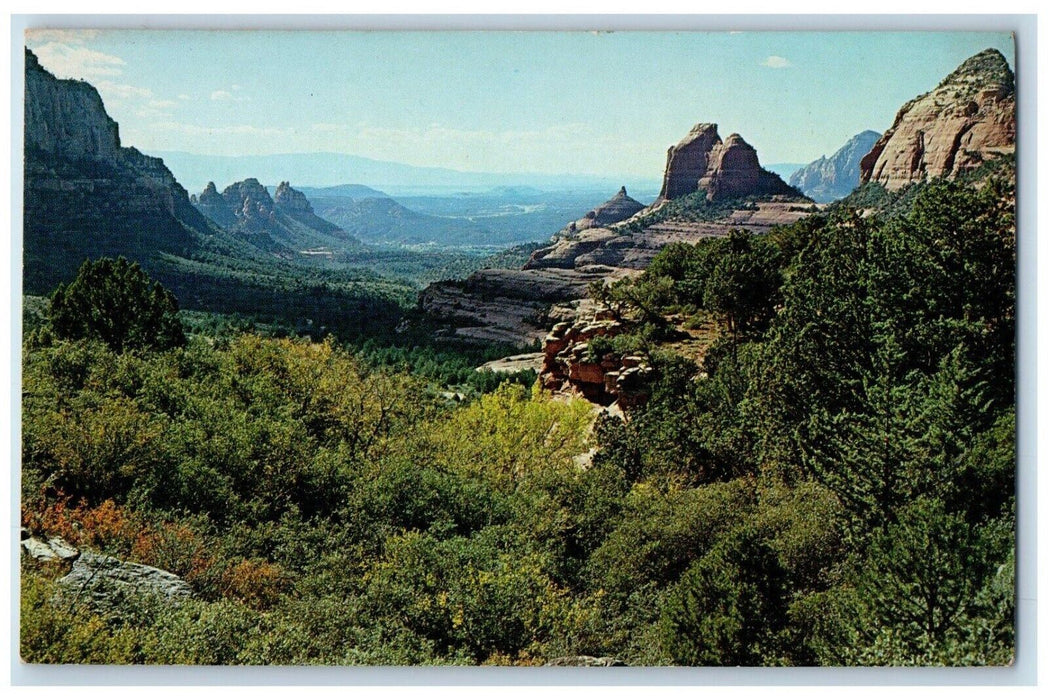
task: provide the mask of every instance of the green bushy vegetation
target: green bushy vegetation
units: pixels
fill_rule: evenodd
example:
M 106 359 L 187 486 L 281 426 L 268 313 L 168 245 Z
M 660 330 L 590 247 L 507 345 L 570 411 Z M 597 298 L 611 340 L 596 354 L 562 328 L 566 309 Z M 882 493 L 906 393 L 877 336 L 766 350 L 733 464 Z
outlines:
M 636 333 L 606 342 L 648 354 L 654 368 L 650 400 L 623 419 L 595 416 L 589 404 L 552 399 L 529 385 L 530 376 L 479 387 L 463 403 L 448 403 L 440 389 L 463 382 L 479 357 L 415 345 L 267 337 L 233 325 L 220 332 L 189 323 L 186 344 L 121 346 L 55 332 L 34 303 L 23 349 L 22 524 L 86 548 L 165 568 L 185 578 L 197 595 L 181 607 L 131 600 L 118 616 L 54 597 L 60 569 L 26 561 L 22 568 L 21 649 L 24 659 L 39 662 L 258 664 L 538 664 L 563 655 L 615 656 L 631 664 L 774 665 L 1005 665 L 1014 658 L 1015 248 L 1012 192 L 998 181 L 978 188 L 938 181 L 921 187 L 902 216 L 863 218 L 842 207 L 758 237 L 744 233 L 665 249 L 639 278 L 598 292 L 636 323 Z M 668 315 L 712 317 L 724 330 L 699 365 L 664 349 Z

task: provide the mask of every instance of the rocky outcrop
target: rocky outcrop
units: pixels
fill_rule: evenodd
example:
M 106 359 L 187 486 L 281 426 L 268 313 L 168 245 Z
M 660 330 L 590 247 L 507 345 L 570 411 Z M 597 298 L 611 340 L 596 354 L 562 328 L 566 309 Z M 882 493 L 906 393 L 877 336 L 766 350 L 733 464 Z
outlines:
M 285 215 L 314 230 L 327 233 L 332 233 L 340 230 L 338 226 L 318 216 L 304 193 L 292 188 L 288 181 L 282 181 L 277 187 L 273 196 L 273 203 L 276 210 Z
M 548 667 L 623 667 L 628 665 L 626 663 L 613 657 L 597 657 L 582 655 L 577 656 L 572 656 L 558 657 L 550 660 L 543 665 Z
M 225 187 L 220 195 L 212 182 L 197 196 L 191 200 L 198 210 L 226 230 L 236 234 L 262 249 L 287 257 L 297 254 L 330 254 L 334 251 L 360 248 L 360 242 L 333 224 L 317 216 L 305 195 L 291 187 L 288 182 L 281 182 L 273 195 L 255 178 L 248 178 Z
M 83 551 L 73 563 L 71 571 L 57 582 L 62 596 L 69 596 L 97 610 L 112 610 L 129 598 L 152 597 L 173 605 L 194 595 L 191 588 L 183 579 L 168 571 L 141 564 L 122 561 L 113 557 Z
M 69 566 L 68 573 L 57 581 L 59 596 L 81 602 L 98 611 L 111 611 L 130 597 L 150 596 L 166 603 L 175 603 L 194 596 L 192 589 L 184 579 L 170 572 L 144 564 L 122 561 L 113 557 L 86 551 L 82 552 L 61 537 L 35 534 L 22 527 L 20 547 L 23 555 L 39 562 L 59 562 Z
M 660 199 L 674 199 L 695 192 L 700 178 L 706 176 L 708 170 L 710 152 L 721 143 L 716 124 L 708 123 L 697 123 L 678 144 L 669 148 L 662 189 L 659 195 Z
M 906 103 L 899 111 L 891 128 L 880 138 L 861 162 L 861 183 L 877 182 L 890 190 L 896 190 L 912 183 L 938 177 L 950 178 L 974 169 L 987 160 L 1002 154 L 1014 153 L 1016 128 L 1014 76 L 1004 56 L 994 49 L 988 49 L 968 59 L 934 89 Z
M 242 181 L 231 184 L 223 190 L 222 197 L 226 204 L 232 212 L 241 228 L 245 230 L 255 232 L 268 228 L 275 220 L 275 205 L 269 193 L 263 185 L 255 178 L 248 178 Z
M 430 284 L 419 296 L 419 307 L 429 316 L 454 323 L 456 335 L 463 338 L 500 342 L 520 346 L 537 342 L 543 338 L 550 323 L 562 317 L 574 317 L 574 311 L 587 296 L 590 283 L 620 278 L 626 271 L 600 266 L 590 266 L 577 269 L 566 270 L 554 269 L 530 270 L 485 269 L 475 272 L 464 280 L 452 280 Z
M 25 50 L 24 157 L 24 287 L 30 293 L 49 293 L 58 282 L 70 279 L 85 258 L 121 254 L 149 266 L 153 254 L 184 254 L 195 245 L 197 235 L 211 232 L 206 219 L 190 204 L 188 195 L 162 161 L 121 145 L 117 124 L 108 115 L 96 89 L 84 81 L 59 80 L 41 66 L 33 52 Z
M 874 131 L 866 130 L 852 137 L 839 149 L 829 157 L 823 156 L 793 173 L 789 179 L 789 184 L 817 202 L 826 204 L 849 194 L 859 185 L 861 160 L 871 149 L 882 135 Z
M 708 201 L 738 198 L 781 195 L 794 196 L 799 194 L 777 175 L 761 168 L 755 149 L 738 134 L 732 134 L 724 141 L 719 137 L 717 124 L 698 123 L 682 141 L 669 149 L 659 201 L 675 199 L 704 189 Z
M 640 202 L 628 196 L 624 185 L 618 193 L 606 202 L 579 219 L 570 223 L 566 229 L 567 234 L 595 227 L 605 227 L 626 220 L 646 207 Z
M 204 215 L 224 228 L 231 228 L 237 226 L 237 218 L 232 209 L 221 194 L 217 190 L 214 182 L 209 182 L 199 196 L 191 195 L 191 203 L 199 209 Z
M 541 352 L 536 353 L 527 353 L 505 357 L 485 363 L 475 370 L 479 372 L 490 372 L 508 374 L 531 370 L 537 372 L 541 370 L 544 356 Z
M 540 377 L 542 387 L 550 392 L 579 394 L 594 403 L 605 406 L 617 403 L 620 408 L 627 409 L 644 404 L 650 395 L 649 381 L 652 373 L 651 367 L 639 356 L 615 353 L 607 342 L 602 343 L 596 339 L 608 339 L 623 332 L 624 327 L 609 310 L 599 310 L 589 318 L 572 323 L 562 322 L 554 325 L 543 341 L 543 361 Z
M 624 188 L 610 201 L 577 223 L 555 234 L 549 245 L 535 250 L 521 270 L 481 270 L 465 280 L 434 283 L 421 293 L 419 305 L 427 314 L 456 324 L 455 335 L 525 345 L 544 339 L 549 324 L 563 320 L 571 324 L 592 310 L 587 291 L 592 282 L 608 282 L 641 273 L 664 246 L 677 242 L 694 243 L 706 237 L 727 236 L 734 227 L 764 233 L 776 225 L 789 224 L 809 214 L 813 205 L 776 176 L 760 168 L 755 151 L 735 134 L 722 143 L 713 124 L 699 124 L 670 152 L 661 199 L 615 224 L 597 225 L 601 222 L 624 215 L 639 203 L 629 199 Z M 701 182 L 709 197 L 722 198 L 749 197 L 747 204 L 731 211 L 726 207 L 711 207 L 699 217 L 686 201 L 681 215 L 665 215 L 671 207 L 670 199 L 697 191 Z M 585 391 L 605 401 L 614 390 L 614 386 L 603 395 L 589 387 Z M 656 210 L 663 214 L 653 219 L 644 217 Z
M 38 561 L 60 561 L 65 562 L 75 560 L 80 554 L 78 549 L 59 536 L 39 536 L 33 535 L 23 527 L 21 533 L 21 541 L 20 546 L 23 554 Z
M 643 242 L 622 233 L 603 228 L 591 228 L 574 234 L 557 236 L 549 246 L 535 250 L 525 265 L 523 269 L 545 269 L 549 268 L 572 269 L 578 266 L 599 265 L 642 269 L 656 252 L 650 251 L 650 255 L 640 252 L 645 249 Z

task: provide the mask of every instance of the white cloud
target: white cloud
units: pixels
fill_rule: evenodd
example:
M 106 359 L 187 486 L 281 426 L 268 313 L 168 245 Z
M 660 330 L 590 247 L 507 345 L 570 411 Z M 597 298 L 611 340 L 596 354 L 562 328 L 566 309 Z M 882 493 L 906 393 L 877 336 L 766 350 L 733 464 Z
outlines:
M 177 102 L 171 100 L 161 99 L 150 99 L 147 104 L 136 111 L 136 115 L 142 118 L 151 119 L 170 118 L 172 115 L 169 110 L 177 106 Z
M 54 42 L 49 42 L 33 49 L 41 64 L 59 78 L 82 78 L 92 76 L 115 76 L 121 74 L 125 61 L 119 57 L 92 50 L 82 46 L 75 46 Z
M 25 38 L 27 43 L 57 42 L 65 44 L 80 44 L 98 37 L 99 31 L 91 29 L 27 29 L 25 32 Z
M 204 126 L 168 121 L 151 124 L 151 128 L 160 131 L 176 133 L 192 136 L 222 136 L 237 135 L 260 136 L 287 136 L 295 133 L 295 127 L 259 127 L 252 125 Z
M 92 83 L 105 99 L 119 101 L 124 101 L 134 99 L 152 99 L 155 95 L 150 89 L 124 84 L 115 83 L 108 80 L 97 80 Z
M 237 96 L 226 90 L 216 90 L 211 93 L 210 98 L 213 101 L 228 101 L 243 102 L 248 100 L 249 98 L 241 96 Z M 239 86 L 233 86 L 234 91 L 240 89 Z
M 190 95 L 186 94 L 180 94 L 177 96 L 179 100 L 187 101 L 192 99 Z
M 783 57 L 775 55 L 770 55 L 760 64 L 766 67 L 778 69 L 792 67 L 793 65 L 789 60 Z

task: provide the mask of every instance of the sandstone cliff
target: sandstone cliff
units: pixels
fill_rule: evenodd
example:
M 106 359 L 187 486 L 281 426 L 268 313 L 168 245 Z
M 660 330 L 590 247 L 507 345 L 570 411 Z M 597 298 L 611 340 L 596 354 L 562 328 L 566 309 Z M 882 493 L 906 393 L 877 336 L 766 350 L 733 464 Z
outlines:
M 803 192 L 807 196 L 820 203 L 827 203 L 848 195 L 859 185 L 860 165 L 861 160 L 871 149 L 882 135 L 876 132 L 867 130 L 852 137 L 839 149 L 829 157 L 823 156 L 793 173 L 789 179 L 789 184 Z
M 668 150 L 660 201 L 675 199 L 703 189 L 709 201 L 755 196 L 799 195 L 777 175 L 761 168 L 755 149 L 738 134 L 731 134 L 727 140 L 721 141 L 716 123 L 698 123 L 679 143 Z
M 184 254 L 196 245 L 196 235 L 210 233 L 210 224 L 191 206 L 187 194 L 160 160 L 121 145 L 117 124 L 107 114 L 96 88 L 82 81 L 57 79 L 40 65 L 32 51 L 25 51 L 24 289 L 31 293 L 48 293 L 58 282 L 70 279 L 84 258 L 121 254 L 146 264 L 159 253 Z
M 911 183 L 935 177 L 953 177 L 976 168 L 985 161 L 1001 154 L 1014 153 L 1016 128 L 1014 76 L 1003 55 L 994 49 L 988 49 L 968 59 L 934 89 L 906 103 L 899 111 L 892 126 L 877 142 L 861 162 L 861 183 L 878 182 L 890 190 L 897 190 Z
M 429 315 L 453 321 L 459 336 L 529 345 L 545 337 L 549 324 L 558 321 L 570 322 L 593 311 L 587 289 L 593 281 L 608 281 L 639 274 L 663 247 L 674 242 L 694 242 L 707 237 L 726 236 L 733 227 L 763 233 L 776 225 L 792 223 L 811 212 L 811 201 L 760 167 L 755 150 L 736 134 L 722 143 L 713 124 L 699 124 L 671 151 L 664 179 L 663 196 L 652 205 L 614 223 L 600 225 L 601 220 L 617 219 L 638 204 L 623 191 L 579 222 L 557 233 L 549 245 L 535 251 L 521 270 L 483 270 L 462 281 L 432 283 L 420 296 L 420 306 Z M 701 185 L 708 197 L 700 203 L 673 198 L 697 192 Z M 733 199 L 748 200 L 736 209 Z

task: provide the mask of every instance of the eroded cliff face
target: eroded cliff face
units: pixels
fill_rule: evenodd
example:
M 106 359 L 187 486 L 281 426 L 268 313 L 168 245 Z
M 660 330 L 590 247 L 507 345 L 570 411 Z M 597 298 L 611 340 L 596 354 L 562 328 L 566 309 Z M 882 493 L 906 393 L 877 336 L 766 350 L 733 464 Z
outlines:
M 777 175 L 763 169 L 760 165 L 756 150 L 738 134 L 732 134 L 724 141 L 719 137 L 717 124 L 699 123 L 676 145 L 668 150 L 662 190 L 659 197 L 660 201 L 674 199 L 705 189 L 709 201 L 755 196 L 794 195 L 799 194 Z
M 272 197 L 264 185 L 254 177 L 230 184 L 220 194 L 212 181 L 203 191 L 191 200 L 198 210 L 224 229 L 249 242 L 256 247 L 281 257 L 290 258 L 300 255 L 333 255 L 336 250 L 359 248 L 360 242 L 343 231 L 336 225 L 317 216 L 305 195 L 291 187 L 288 182 L 281 182 Z
M 147 156 L 135 149 L 121 146 L 117 124 L 108 115 L 96 89 L 84 81 L 59 80 L 41 66 L 33 52 L 25 51 L 25 73 L 24 288 L 30 293 L 47 293 L 59 282 L 70 279 L 85 258 L 119 254 L 146 264 L 158 253 L 184 254 L 195 245 L 194 233 L 209 233 L 209 223 L 191 206 L 187 194 L 160 159 Z
M 829 157 L 823 156 L 795 172 L 789 177 L 789 184 L 803 192 L 807 196 L 820 203 L 827 203 L 848 195 L 859 185 L 860 167 L 861 160 L 871 149 L 882 135 L 868 129 L 850 138 L 844 145 Z
M 968 59 L 934 89 L 906 103 L 899 111 L 892 126 L 877 142 L 861 162 L 861 183 L 878 182 L 890 190 L 897 190 L 911 183 L 937 177 L 953 177 L 976 168 L 985 161 L 1002 154 L 1015 153 L 1015 91 L 1014 76 L 1003 55 L 994 49 L 988 49 Z
M 38 154 L 67 159 L 115 159 L 120 149 L 118 126 L 107 114 L 100 96 L 93 86 L 81 81 L 56 79 L 40 65 L 34 53 L 25 50 L 25 146 L 27 150 L 37 150 Z
M 280 212 L 313 229 L 324 232 L 332 232 L 340 230 L 338 226 L 317 216 L 311 204 L 305 194 L 291 187 L 288 181 L 284 181 L 279 184 L 275 191 L 273 198 L 274 207 Z
M 242 181 L 231 184 L 223 190 L 222 197 L 225 202 L 236 218 L 240 226 L 245 230 L 255 232 L 268 228 L 275 220 L 275 206 L 273 200 L 264 186 L 256 178 L 249 178 Z

